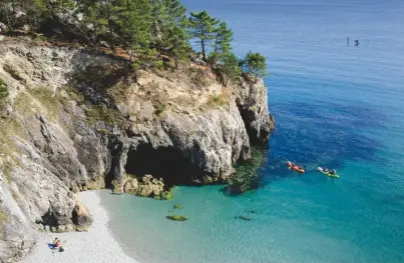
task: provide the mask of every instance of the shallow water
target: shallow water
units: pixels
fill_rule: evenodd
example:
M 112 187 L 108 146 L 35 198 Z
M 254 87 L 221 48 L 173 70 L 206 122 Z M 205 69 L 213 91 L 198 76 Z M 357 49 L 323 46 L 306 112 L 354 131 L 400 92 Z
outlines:
M 327 3 L 323 1 L 263 1 L 212 0 L 200 1 L 185 0 L 185 4 L 192 10 L 208 9 L 210 13 L 226 21 L 235 32 L 235 49 L 240 56 L 251 49 L 267 55 L 270 74 L 266 79 L 270 109 L 277 122 L 277 129 L 271 137 L 267 163 L 258 171 L 263 181 L 257 191 L 236 197 L 223 196 L 218 186 L 200 187 L 179 187 L 175 189 L 176 198 L 171 201 L 158 201 L 127 196 L 102 195 L 104 203 L 112 213 L 111 228 L 130 254 L 144 262 L 156 263 L 243 262 L 328 262 L 332 263 L 357 262 L 371 263 L 404 262 L 404 102 L 404 1 L 358 1 L 338 0 Z M 173 222 L 165 219 L 173 205 L 178 203 L 184 206 L 183 210 L 176 212 L 190 217 L 186 222 Z M 284 168 L 285 160 L 294 160 L 306 166 L 308 172 L 302 175 L 295 174 Z M 331 180 L 314 170 L 320 165 L 337 168 L 341 180 Z M 252 220 L 247 222 L 233 217 L 241 215 L 248 215 Z M 345 41 L 348 35 L 352 39 L 349 47 Z M 359 39 L 359 47 L 353 45 L 353 39 Z M 258 213 L 248 213 L 250 209 Z

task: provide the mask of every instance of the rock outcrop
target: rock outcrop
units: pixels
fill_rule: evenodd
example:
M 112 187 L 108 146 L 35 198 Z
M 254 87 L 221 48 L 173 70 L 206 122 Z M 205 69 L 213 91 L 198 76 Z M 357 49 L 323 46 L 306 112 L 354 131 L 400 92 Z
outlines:
M 160 198 L 165 195 L 164 194 L 165 190 L 165 185 L 162 179 L 157 179 L 152 177 L 154 176 L 147 174 L 140 179 L 130 177 L 126 179 L 123 186 L 124 192 L 144 197 L 151 197 Z
M 275 127 L 275 123 L 272 115 L 268 113 L 267 90 L 262 79 L 259 79 L 255 82 L 250 82 L 243 80 L 240 88 L 235 89 L 237 98 L 236 101 L 245 124 L 251 143 L 260 145 L 268 143 L 270 133 Z
M 114 180 L 123 182 L 126 172 L 141 178 L 147 173 L 162 179 L 167 186 L 180 183 L 209 183 L 225 181 L 234 174 L 233 164 L 250 158 L 250 143 L 265 143 L 273 126 L 273 121 L 268 113 L 266 89 L 262 82 L 225 86 L 217 82 L 214 74 L 205 66 L 190 64 L 184 65 L 177 70 L 173 69 L 131 72 L 123 61 L 81 49 L 39 46 L 28 41 L 3 41 L 0 51 L 0 78 L 6 83 L 10 94 L 1 111 L 0 160 L 0 262 L 6 262 L 25 255 L 35 242 L 33 228 L 35 221 L 52 227 L 63 226 L 70 230 L 72 224 L 86 228 L 92 221 L 86 208 L 75 199 L 74 191 L 103 188 Z M 162 190 L 162 186 L 151 178 L 152 183 L 145 183 L 136 179 L 126 186 L 135 188 L 140 195 L 151 196 Z

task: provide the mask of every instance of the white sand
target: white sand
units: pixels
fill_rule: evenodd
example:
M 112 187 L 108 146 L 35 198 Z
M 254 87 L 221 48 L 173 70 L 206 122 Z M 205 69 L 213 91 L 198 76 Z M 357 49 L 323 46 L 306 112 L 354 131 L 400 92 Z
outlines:
M 100 198 L 96 192 L 88 191 L 79 194 L 81 201 L 86 205 L 93 217 L 94 221 L 88 232 L 52 233 L 38 233 L 38 242 L 33 252 L 27 258 L 23 259 L 22 263 L 112 263 L 138 263 L 137 261 L 127 256 L 114 238 L 107 227 L 108 219 L 107 211 L 102 207 Z M 47 243 L 51 243 L 56 236 L 65 244 L 65 252 L 55 252 L 48 248 Z

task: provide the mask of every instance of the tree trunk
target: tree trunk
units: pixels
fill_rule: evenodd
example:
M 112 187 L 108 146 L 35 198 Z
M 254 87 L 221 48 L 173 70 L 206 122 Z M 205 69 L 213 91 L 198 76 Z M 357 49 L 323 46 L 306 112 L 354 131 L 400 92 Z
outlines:
M 206 58 L 205 45 L 204 39 L 201 39 L 201 47 L 203 60 L 206 61 Z
M 109 32 L 109 38 L 110 46 L 111 50 L 114 50 L 113 39 L 113 29 L 111 20 L 108 20 Z
M 7 21 L 6 20 L 7 26 L 9 33 L 13 33 L 12 22 L 11 20 L 9 11 L 10 11 L 6 6 L 5 2 L 2 1 L 3 6 L 5 14 Z

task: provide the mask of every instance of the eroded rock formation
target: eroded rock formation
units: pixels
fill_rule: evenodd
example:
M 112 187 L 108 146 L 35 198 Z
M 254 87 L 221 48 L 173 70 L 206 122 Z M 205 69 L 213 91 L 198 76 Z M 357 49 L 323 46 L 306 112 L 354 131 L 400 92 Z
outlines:
M 83 190 L 103 188 L 114 180 L 123 181 L 126 172 L 141 177 L 149 173 L 156 178 L 162 178 L 167 185 L 182 183 L 209 183 L 225 181 L 234 173 L 233 164 L 250 158 L 250 142 L 262 144 L 266 142 L 274 123 L 268 113 L 266 88 L 262 82 L 252 83 L 244 81 L 239 85 L 224 86 L 217 82 L 215 76 L 207 67 L 191 64 L 182 65 L 178 70 L 171 69 L 130 72 L 125 62 L 79 49 L 39 46 L 25 42 L 13 43 L 9 41 L 0 46 L 0 77 L 7 85 L 10 95 L 2 109 L 0 143 L 0 234 L 0 262 L 24 256 L 34 243 L 33 224 L 37 222 L 70 229 L 73 224 L 84 227 L 92 223 L 88 211 L 76 199 L 73 192 Z M 130 186 L 143 195 L 152 195 L 155 190 L 132 181 Z

